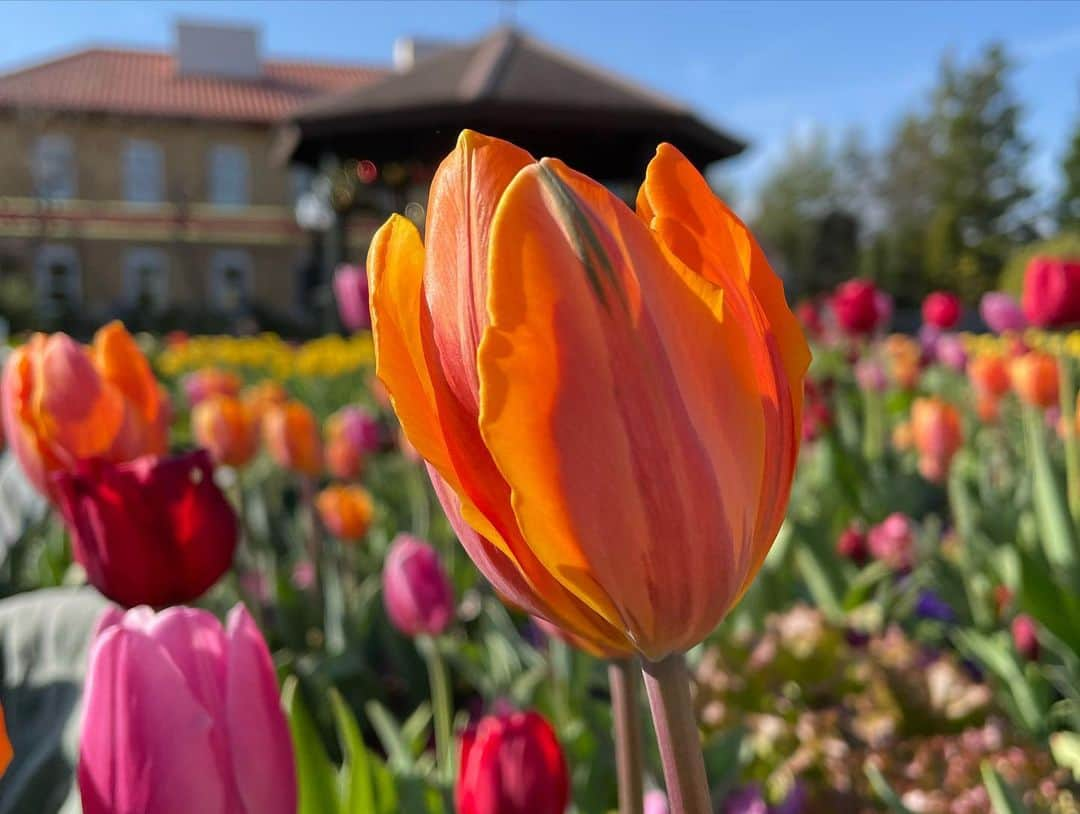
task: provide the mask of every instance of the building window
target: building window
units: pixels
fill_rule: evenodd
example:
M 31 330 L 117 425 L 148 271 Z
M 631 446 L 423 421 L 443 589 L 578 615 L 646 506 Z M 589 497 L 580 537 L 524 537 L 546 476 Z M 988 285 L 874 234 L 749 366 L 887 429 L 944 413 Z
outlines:
M 224 249 L 214 253 L 211 264 L 211 301 L 217 309 L 226 312 L 234 312 L 244 309 L 250 302 L 253 289 L 254 275 L 253 262 L 249 253 L 238 249 Z
M 127 141 L 124 153 L 124 181 L 125 199 L 130 202 L 139 203 L 161 203 L 164 199 L 164 162 L 162 148 L 156 143 L 146 140 L 131 139 Z
M 73 144 L 68 136 L 60 134 L 49 134 L 39 138 L 34 148 L 33 171 L 36 193 L 38 197 L 48 200 L 60 200 L 71 199 L 76 196 L 76 168 Z
M 168 257 L 162 249 L 148 248 L 137 248 L 128 251 L 125 258 L 124 275 L 124 289 L 126 302 L 129 307 L 140 312 L 159 313 L 168 307 Z
M 57 245 L 46 245 L 39 250 L 35 263 L 35 290 L 37 301 L 42 310 L 51 315 L 66 313 L 77 308 L 81 299 L 81 277 L 78 256 L 73 247 Z
M 250 200 L 248 155 L 244 148 L 234 145 L 213 145 L 209 155 L 209 180 L 208 184 L 210 203 L 221 206 L 247 206 Z

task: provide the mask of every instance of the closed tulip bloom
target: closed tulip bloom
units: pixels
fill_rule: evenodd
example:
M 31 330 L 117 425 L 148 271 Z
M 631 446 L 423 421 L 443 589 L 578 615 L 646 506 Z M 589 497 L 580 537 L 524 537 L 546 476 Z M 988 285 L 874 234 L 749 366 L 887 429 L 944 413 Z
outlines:
M 13 757 L 13 749 L 7 734 L 3 710 L 2 706 L 0 706 L 0 777 L 2 777 L 7 768 L 10 764 Z
M 183 379 L 182 386 L 189 406 L 194 407 L 204 400 L 213 396 L 222 395 L 235 397 L 239 394 L 242 382 L 238 375 L 233 372 L 214 368 L 203 368 L 189 374 Z
M 319 493 L 316 499 L 316 506 L 323 524 L 335 537 L 348 541 L 360 540 L 368 531 L 374 512 L 374 505 L 370 494 L 364 489 L 358 486 L 330 486 Z
M 889 515 L 884 521 L 870 528 L 867 538 L 868 546 L 871 555 L 897 571 L 908 570 L 914 562 L 915 544 L 915 533 L 911 520 L 900 512 Z
M 919 343 L 910 337 L 900 334 L 894 334 L 886 338 L 882 344 L 891 376 L 896 384 L 901 388 L 907 390 L 913 389 L 917 385 L 921 371 L 922 352 Z
M 192 412 L 191 420 L 192 432 L 197 443 L 207 449 L 216 462 L 235 467 L 245 466 L 252 458 L 257 450 L 258 426 L 254 416 L 246 403 L 235 397 L 226 395 L 215 395 L 198 403 Z
M 912 405 L 911 416 L 913 440 L 919 457 L 919 469 L 924 478 L 935 483 L 941 483 L 947 474 L 952 458 L 963 443 L 963 436 L 959 413 L 952 405 L 936 397 L 916 399 Z
M 81 462 L 73 473 L 56 473 L 54 480 L 60 510 L 71 535 L 74 557 L 86 570 L 88 580 L 104 595 L 126 607 L 142 604 L 159 607 L 191 601 L 210 589 L 231 565 L 237 539 L 237 519 L 230 504 L 214 482 L 212 461 L 205 449 L 172 458 L 143 457 L 117 466 L 97 458 Z
M 969 379 L 977 394 L 985 395 L 998 398 L 1008 393 L 1011 387 L 1008 363 L 1001 355 L 990 353 L 986 353 L 974 357 L 969 361 L 967 370 Z
M 138 346 L 120 323 L 113 322 L 98 331 L 89 347 L 83 347 L 65 334 L 36 334 L 11 354 L 4 368 L 0 392 L 5 437 L 28 478 L 41 493 L 54 498 L 49 478 L 52 472 L 74 470 L 79 460 L 95 457 L 114 462 L 126 461 L 144 455 L 165 454 L 170 413 L 168 402 Z
M 1027 660 L 1033 661 L 1038 659 L 1040 650 L 1037 624 L 1033 618 L 1025 614 L 1019 614 L 1013 620 L 1010 627 L 1014 646 L 1017 652 Z
M 124 613 L 106 610 L 90 653 L 77 781 L 85 814 L 295 814 L 297 805 L 296 769 L 291 739 L 280 703 L 273 663 L 261 634 L 242 604 L 230 611 L 225 629 L 208 611 L 180 606 L 156 615 L 143 606 Z
M 879 296 L 880 292 L 871 280 L 854 279 L 841 284 L 833 294 L 829 301 L 831 309 L 838 327 L 846 334 L 853 336 L 863 336 L 871 334 L 891 316 L 891 301 L 887 302 Z
M 1041 256 L 1031 259 L 1025 271 L 1022 301 L 1023 311 L 1028 321 L 1035 326 L 1046 328 L 1058 328 L 1080 323 L 1080 260 Z
M 930 294 L 924 299 L 922 306 L 922 318 L 925 323 L 942 330 L 948 330 L 954 327 L 959 321 L 961 314 L 961 304 L 959 298 L 954 293 L 938 291 Z
M 407 534 L 399 534 L 392 543 L 383 566 L 382 579 L 384 606 L 391 621 L 398 630 L 408 636 L 439 635 L 447 628 L 454 616 L 454 601 L 453 588 L 436 551 L 429 545 L 418 538 Z
M 271 457 L 282 467 L 313 477 L 321 473 L 323 465 L 322 445 L 318 425 L 313 414 L 307 406 L 297 401 L 290 401 L 285 404 L 270 409 L 263 419 L 262 426 L 263 442 Z
M 1009 370 L 1012 387 L 1022 401 L 1030 405 L 1044 409 L 1058 405 L 1058 363 L 1052 355 L 1037 351 L 1030 351 L 1010 361 Z
M 325 433 L 328 437 L 341 436 L 362 453 L 367 454 L 378 451 L 383 443 L 383 430 L 377 418 L 364 408 L 352 405 L 339 409 L 326 420 Z
M 368 278 L 365 271 L 360 265 L 342 264 L 336 268 L 333 279 L 333 289 L 340 319 L 345 328 L 352 332 L 369 329 L 371 324 L 369 305 Z
M 538 712 L 516 712 L 486 716 L 462 734 L 460 756 L 455 796 L 457 814 L 563 814 L 569 802 L 569 776 L 563 751 L 550 724 Z
M 981 298 L 979 309 L 981 317 L 991 331 L 996 333 L 1017 332 L 1025 330 L 1028 326 L 1027 320 L 1019 303 L 1011 296 L 1002 292 L 989 292 Z
M 683 156 L 669 144 L 659 146 L 639 193 L 636 214 L 605 188 L 554 159 L 538 161 L 509 143 L 466 131 L 436 174 L 429 199 L 425 247 L 411 222 L 395 216 L 375 235 L 369 255 L 377 368 L 410 441 L 427 461 L 436 491 L 467 552 L 503 598 L 608 651 L 639 651 L 654 660 L 696 644 L 716 625 L 756 575 L 784 516 L 800 439 L 803 377 L 810 357 L 801 329 L 785 303 L 782 286 L 751 235 Z

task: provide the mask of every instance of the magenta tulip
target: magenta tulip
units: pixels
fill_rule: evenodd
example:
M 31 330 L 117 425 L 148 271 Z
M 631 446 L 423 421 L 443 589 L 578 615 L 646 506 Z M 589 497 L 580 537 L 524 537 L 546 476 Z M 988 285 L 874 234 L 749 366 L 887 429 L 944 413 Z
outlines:
M 982 297 L 979 308 L 980 315 L 990 330 L 996 333 L 1017 332 L 1025 330 L 1028 326 L 1028 322 L 1018 302 L 1008 294 L 1001 292 L 989 292 Z
M 441 634 L 446 628 L 454 616 L 453 588 L 435 550 L 420 539 L 408 534 L 400 534 L 392 544 L 383 567 L 382 580 L 384 606 L 391 621 L 398 630 L 409 636 Z
M 84 814 L 296 814 L 297 782 L 292 742 L 279 699 L 273 664 L 261 634 L 242 604 L 230 611 L 226 629 L 210 612 L 178 606 L 155 615 L 147 606 L 124 612 L 114 608 L 104 614 L 91 650 L 78 770 L 78 781 Z
M 333 289 L 340 319 L 345 328 L 353 332 L 369 329 L 371 325 L 369 305 L 369 292 L 367 276 L 364 267 L 342 263 L 335 271 L 333 279 Z
M 1080 323 L 1080 261 L 1058 257 L 1038 256 L 1030 261 L 1025 271 L 1022 300 L 1024 314 L 1030 323 L 1043 328 L 1062 328 Z

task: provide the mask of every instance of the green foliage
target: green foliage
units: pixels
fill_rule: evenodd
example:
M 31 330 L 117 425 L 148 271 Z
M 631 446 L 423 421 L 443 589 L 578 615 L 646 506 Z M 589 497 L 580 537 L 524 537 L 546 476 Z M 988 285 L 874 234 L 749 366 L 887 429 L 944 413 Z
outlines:
M 1080 120 L 1078 120 L 1062 165 L 1063 175 L 1063 185 L 1058 199 L 1056 216 L 1059 228 L 1064 229 L 1080 230 Z

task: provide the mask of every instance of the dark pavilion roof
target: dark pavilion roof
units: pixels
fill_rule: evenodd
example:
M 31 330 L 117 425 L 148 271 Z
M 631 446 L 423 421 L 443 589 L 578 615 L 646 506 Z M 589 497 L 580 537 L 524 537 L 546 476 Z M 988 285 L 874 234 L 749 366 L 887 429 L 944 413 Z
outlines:
M 398 160 L 436 161 L 452 149 L 459 131 L 467 127 L 511 140 L 538 156 L 560 156 L 572 166 L 604 180 L 637 180 L 659 141 L 671 141 L 700 167 L 740 153 L 746 144 L 706 123 L 683 104 L 552 48 L 512 28 L 500 28 L 475 43 L 446 48 L 416 62 L 411 68 L 365 85 L 316 98 L 295 110 L 279 142 L 279 158 L 315 164 L 323 153 L 382 162 Z

